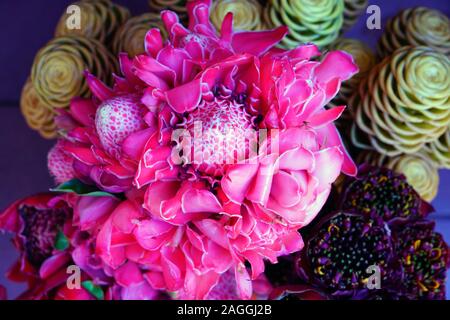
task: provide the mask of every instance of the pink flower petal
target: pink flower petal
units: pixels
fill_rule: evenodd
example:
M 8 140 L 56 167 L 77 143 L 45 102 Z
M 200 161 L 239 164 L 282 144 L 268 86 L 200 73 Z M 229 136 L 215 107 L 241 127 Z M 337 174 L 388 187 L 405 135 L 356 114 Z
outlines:
M 234 34 L 232 41 L 232 46 L 236 53 L 249 53 L 253 55 L 257 56 L 261 55 L 266 52 L 271 48 L 278 44 L 281 39 L 288 33 L 288 29 L 285 25 L 272 30 L 267 31 L 251 32 L 239 32 Z
M 197 107 L 200 102 L 201 96 L 201 80 L 195 80 L 193 81 L 182 85 L 170 90 L 165 93 L 167 102 L 172 109 L 178 113 L 182 113 L 193 110 Z
M 350 78 L 359 71 L 358 67 L 354 61 L 351 55 L 343 51 L 330 51 L 325 57 L 315 70 L 315 75 L 318 82 L 325 83 L 334 79 L 334 78 L 338 78 L 342 81 L 346 80 Z

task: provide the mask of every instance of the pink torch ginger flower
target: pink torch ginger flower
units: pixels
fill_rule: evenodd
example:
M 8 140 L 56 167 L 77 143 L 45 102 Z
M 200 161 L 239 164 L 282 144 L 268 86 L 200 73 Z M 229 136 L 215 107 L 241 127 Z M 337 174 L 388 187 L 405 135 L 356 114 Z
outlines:
M 95 253 L 109 276 L 119 285 L 120 296 L 114 286 L 110 290 L 111 296 L 146 298 L 156 296 L 155 290 L 174 292 L 176 297 L 188 299 L 214 298 L 224 280 L 232 278 L 236 297 L 247 299 L 255 297 L 265 261 L 276 263 L 279 256 L 302 250 L 303 242 L 298 229 L 307 225 L 316 216 L 328 197 L 332 184 L 341 171 L 350 175 L 356 174 L 356 169 L 345 149 L 333 123 L 340 115 L 345 107 L 327 110 L 323 107 L 339 91 L 340 83 L 356 73 L 357 68 L 350 56 L 342 52 L 330 52 L 320 61 L 310 61 L 320 53 L 315 45 L 306 45 L 290 51 L 272 49 L 286 33 L 286 28 L 260 32 L 232 32 L 232 14 L 227 15 L 218 35 L 209 21 L 209 1 L 197 0 L 188 3 L 190 23 L 188 28 L 183 27 L 174 13 L 165 10 L 161 15 L 169 35 L 169 41 L 164 44 L 158 29 L 151 29 L 146 36 L 146 53 L 129 60 L 124 54 L 120 56 L 123 78 L 117 77 L 113 89 L 108 88 L 91 75 L 86 75 L 94 98 L 90 100 L 75 99 L 71 105 L 69 116 L 63 121 L 67 134 L 61 144 L 64 152 L 72 157 L 74 173 L 77 178 L 110 192 L 124 192 L 127 199 L 120 203 L 79 201 L 74 210 L 74 221 L 77 227 L 90 234 Z
M 75 99 L 71 102 L 69 113 L 61 117 L 67 133 L 64 140 L 59 143 L 66 154 L 73 157 L 73 169 L 76 177 L 87 183 L 95 184 L 103 190 L 111 192 L 123 192 L 131 189 L 141 151 L 150 135 L 155 131 L 153 115 L 140 101 L 139 95 L 133 91 L 139 92 L 142 84 L 130 71 L 130 62 L 126 56 L 121 55 L 122 72 L 126 75 L 124 79 L 116 77 L 116 83 L 113 91 L 105 86 L 91 75 L 87 75 L 91 89 L 97 99 Z

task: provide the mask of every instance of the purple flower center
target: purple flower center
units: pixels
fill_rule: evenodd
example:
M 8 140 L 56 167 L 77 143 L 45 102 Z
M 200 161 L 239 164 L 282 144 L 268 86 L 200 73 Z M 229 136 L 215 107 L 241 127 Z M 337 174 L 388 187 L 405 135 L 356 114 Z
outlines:
M 400 252 L 401 262 L 404 269 L 404 275 L 403 283 L 409 293 L 413 294 L 417 299 L 444 299 L 445 295 L 446 263 L 448 259 L 448 248 L 441 235 L 433 231 L 432 228 L 425 228 L 409 227 L 398 235 L 398 248 Z
M 326 287 L 332 290 L 342 290 L 361 289 L 366 287 L 368 277 L 373 273 L 367 273 L 368 266 L 376 266 L 380 268 L 383 276 L 392 254 L 392 248 L 389 235 L 389 230 L 383 225 L 377 225 L 375 221 L 369 218 L 362 216 L 340 213 L 321 226 L 315 237 L 310 240 L 308 244 L 307 255 L 310 266 L 315 278 Z
M 343 209 L 355 209 L 360 212 L 367 213 L 372 213 L 386 221 L 396 218 L 412 218 L 417 217 L 419 213 L 420 199 L 417 194 L 402 175 L 398 175 L 390 171 L 383 172 L 379 171 L 369 173 L 364 179 L 356 180 L 349 185 L 346 192 L 346 197 L 343 203 Z

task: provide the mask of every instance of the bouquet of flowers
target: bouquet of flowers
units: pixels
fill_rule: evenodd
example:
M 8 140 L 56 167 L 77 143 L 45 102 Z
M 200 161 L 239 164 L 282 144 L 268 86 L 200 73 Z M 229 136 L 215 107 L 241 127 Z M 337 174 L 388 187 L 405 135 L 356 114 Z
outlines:
M 28 288 L 19 299 L 196 299 L 341 298 L 443 298 L 445 294 L 445 274 L 449 258 L 448 247 L 426 217 L 432 209 L 408 184 L 403 176 L 386 169 L 362 167 L 360 172 L 344 146 L 334 122 L 343 114 L 345 106 L 325 107 L 337 94 L 342 83 L 359 71 L 351 55 L 343 51 L 331 51 L 323 55 L 314 44 L 304 44 L 288 50 L 277 47 L 288 31 L 286 27 L 260 31 L 233 31 L 233 14 L 225 15 L 218 33 L 210 20 L 210 0 L 194 0 L 187 3 L 188 27 L 184 26 L 174 11 L 161 11 L 164 34 L 157 28 L 149 29 L 144 38 L 145 52 L 131 58 L 125 53 L 119 54 L 120 74 L 115 75 L 111 88 L 87 70 L 84 77 L 92 96 L 73 97 L 69 107 L 60 109 L 55 119 L 60 137 L 48 155 L 48 167 L 58 186 L 50 191 L 15 202 L 0 215 L 0 229 L 15 233 L 14 243 L 22 255 L 7 275 L 10 279 L 27 282 Z M 382 287 L 369 291 L 366 269 L 370 266 L 378 267 Z M 331 186 L 342 172 L 348 176 L 338 205 Z

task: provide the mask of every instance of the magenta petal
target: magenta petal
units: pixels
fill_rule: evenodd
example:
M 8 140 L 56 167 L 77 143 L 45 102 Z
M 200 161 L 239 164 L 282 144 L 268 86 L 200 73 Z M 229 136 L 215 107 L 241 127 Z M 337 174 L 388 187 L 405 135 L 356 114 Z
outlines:
M 325 149 L 319 151 L 314 154 L 316 162 L 316 167 L 313 174 L 319 181 L 319 192 L 328 187 L 336 180 L 340 173 L 343 161 L 343 154 L 339 147 L 333 147 Z
M 196 7 L 201 5 L 205 5 L 209 8 L 211 5 L 211 0 L 190 0 L 192 1 L 187 1 L 186 5 L 187 13 L 188 11 L 189 23 L 189 29 L 192 30 L 194 26 L 198 21 L 196 14 Z
M 258 165 L 254 164 L 238 164 L 228 169 L 225 175 L 221 181 L 221 186 L 225 194 L 233 201 L 237 203 L 241 203 L 245 197 L 251 184 L 258 169 Z
M 102 221 L 104 217 L 108 216 L 117 205 L 119 201 L 118 199 L 111 197 L 81 197 L 74 209 L 75 214 L 78 215 L 80 228 L 82 230 L 87 230 L 95 226 Z
M 328 82 L 335 78 L 339 78 L 341 81 L 346 80 L 350 78 L 359 71 L 358 67 L 354 61 L 351 55 L 343 51 L 332 51 L 326 55 L 322 62 L 316 67 L 315 72 L 316 78 L 319 82 L 324 83 Z
M 243 263 L 236 265 L 235 270 L 235 276 L 237 287 L 238 295 L 239 295 L 241 299 L 243 299 L 247 300 L 251 298 L 252 294 L 252 282 L 250 277 Z
M 201 80 L 195 80 L 185 84 L 168 91 L 165 93 L 167 102 L 172 109 L 178 113 L 182 113 L 193 110 L 197 107 L 200 102 L 201 98 Z
M 285 248 L 285 254 L 288 254 L 300 251 L 304 247 L 304 243 L 302 238 L 300 234 L 297 230 L 292 230 L 292 231 L 283 236 L 281 241 L 283 244 Z
M 162 49 L 163 45 L 163 41 L 160 30 L 156 28 L 153 28 L 148 31 L 145 37 L 145 41 L 144 46 L 145 46 L 145 50 L 148 54 L 154 58 L 155 58 L 158 52 Z
M 206 236 L 211 240 L 215 242 L 224 248 L 228 248 L 228 239 L 226 231 L 224 229 L 222 224 L 214 220 L 210 219 L 202 219 L 194 222 L 195 226 Z
M 112 235 L 113 230 L 112 225 L 111 219 L 108 219 L 102 228 L 97 236 L 96 245 L 96 252 L 102 259 L 106 264 L 113 268 L 119 267 L 125 260 L 125 251 L 123 247 L 117 247 L 115 248 L 111 247 Z
M 337 129 L 334 124 L 330 124 L 322 128 L 317 129 L 318 136 L 322 142 L 327 144 L 324 146 L 338 146 L 342 152 L 344 157 L 344 161 L 342 165 L 342 172 L 350 176 L 356 176 L 357 172 L 357 168 L 355 164 L 350 155 L 346 149 L 344 145 L 341 137 Z
M 286 54 L 292 59 L 295 61 L 308 60 L 313 57 L 320 55 L 320 51 L 318 47 L 316 45 L 312 44 L 304 44 L 306 45 L 301 45 L 287 52 L 282 52 L 282 54 Z
M 165 283 L 164 278 L 161 272 L 155 272 L 149 271 L 151 272 L 147 272 L 144 276 L 145 278 L 154 289 L 160 290 L 164 290 L 165 288 Z
M 21 218 L 18 212 L 18 206 L 21 204 L 22 200 L 17 200 L 6 209 L 2 212 L 0 212 L 0 231 L 6 231 L 14 233 L 18 233 L 22 227 L 23 223 Z
M 278 168 L 276 163 L 275 154 L 271 154 L 273 155 L 267 157 L 265 162 L 261 163 L 257 174 L 249 190 L 246 198 L 250 200 L 265 207 L 269 198 L 272 186 L 273 177 L 275 173 Z
M 230 42 L 232 38 L 233 28 L 233 14 L 232 12 L 228 12 L 225 16 L 222 23 L 221 28 L 221 38 L 223 41 Z
M 309 118 L 309 125 L 315 128 L 315 129 L 320 128 L 326 125 L 330 124 L 336 120 L 341 116 L 345 109 L 345 106 L 338 106 L 315 114 Z
M 70 115 L 83 125 L 92 127 L 94 125 L 94 121 L 96 110 L 95 106 L 90 99 L 80 98 L 73 98 L 70 104 Z
M 206 190 L 190 189 L 183 194 L 181 201 L 181 205 L 184 213 L 199 213 L 203 212 L 214 213 L 219 213 L 222 209 L 221 205 L 215 196 L 210 192 Z
M 255 279 L 264 272 L 265 267 L 264 265 L 264 261 L 261 256 L 257 253 L 253 251 L 249 251 L 244 254 L 244 255 L 246 259 L 250 262 L 252 274 L 252 279 L 254 280 Z
M 284 25 L 273 30 L 265 31 L 261 31 L 243 32 L 235 33 L 232 40 L 232 46 L 236 53 L 249 53 L 253 55 L 258 56 L 264 53 L 277 44 L 288 32 L 288 28 Z
M 122 146 L 122 151 L 132 159 L 139 160 L 143 153 L 144 147 L 148 140 L 155 131 L 155 128 L 150 128 L 140 131 L 136 132 L 132 134 L 123 141 Z
M 215 272 L 219 273 L 223 273 L 227 271 L 231 267 L 233 262 L 230 254 L 228 250 L 219 245 L 212 241 L 208 241 L 208 246 L 206 251 L 202 258 L 202 260 L 205 266 L 206 267 L 214 269 Z
M 157 61 L 174 71 L 177 76 L 177 78 L 180 77 L 183 71 L 183 62 L 189 58 L 189 56 L 185 50 L 177 49 L 171 46 L 166 46 L 160 50 L 157 56 Z
M 272 189 L 272 196 L 278 203 L 284 207 L 291 207 L 295 205 L 300 201 L 301 197 L 301 191 L 300 186 L 295 177 L 290 175 L 284 171 L 281 171 L 273 176 Z
M 182 265 L 184 261 L 180 261 L 177 259 L 178 257 L 173 256 L 169 251 L 174 249 L 166 247 L 161 251 L 161 263 L 164 279 L 166 284 L 167 290 L 171 291 L 175 291 L 179 290 L 182 284 L 182 271 L 179 266 Z
M 153 300 L 158 297 L 158 292 L 153 289 L 147 282 L 148 281 L 142 281 L 139 283 L 133 284 L 127 287 L 121 289 L 121 298 L 124 300 Z
M 202 274 L 198 274 L 190 268 L 186 269 L 185 283 L 184 285 L 186 293 L 186 297 L 182 297 L 185 299 L 194 299 L 201 300 L 205 298 L 214 286 L 218 283 L 220 276 L 221 275 L 213 271 L 206 272 Z
M 305 148 L 297 147 L 298 148 L 291 149 L 285 152 L 280 156 L 279 161 L 279 169 L 284 170 L 311 170 L 314 166 L 314 159 L 313 155 L 311 151 Z
M 158 89 L 167 90 L 169 86 L 174 84 L 176 76 L 174 71 L 168 67 L 162 64 L 155 59 L 149 56 L 144 55 L 140 55 L 134 58 L 134 72 L 139 78 L 150 86 Z
M 63 251 L 56 254 L 45 260 L 41 266 L 39 270 L 39 275 L 41 279 L 45 279 L 51 276 L 56 273 L 59 269 L 66 265 L 66 264 L 70 259 L 70 255 L 66 252 Z
M 144 280 L 142 275 L 141 272 L 136 264 L 132 262 L 128 262 L 124 264 L 114 272 L 114 277 L 118 284 L 124 287 L 126 287 L 130 286 L 134 284 L 138 284 Z
M 86 71 L 85 75 L 87 80 L 87 83 L 93 95 L 97 97 L 100 101 L 104 101 L 113 97 L 114 95 L 113 91 L 104 84 L 93 75 Z
M 111 217 L 113 226 L 118 230 L 124 233 L 128 234 L 132 232 L 135 227 L 137 221 L 142 215 L 140 211 L 140 206 L 131 201 L 128 200 L 121 203 L 114 211 Z
M 173 30 L 174 25 L 178 24 L 179 22 L 178 16 L 173 12 L 168 10 L 165 10 L 161 12 L 161 19 L 163 22 L 165 26 L 165 28 L 168 32 L 169 33 L 169 37 L 172 38 L 173 34 L 172 28 Z

